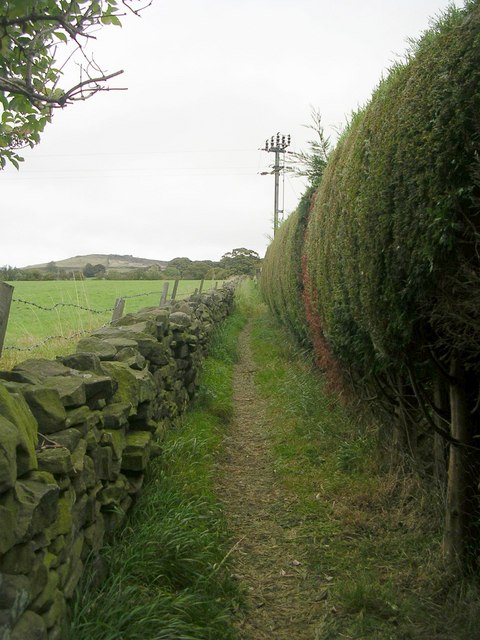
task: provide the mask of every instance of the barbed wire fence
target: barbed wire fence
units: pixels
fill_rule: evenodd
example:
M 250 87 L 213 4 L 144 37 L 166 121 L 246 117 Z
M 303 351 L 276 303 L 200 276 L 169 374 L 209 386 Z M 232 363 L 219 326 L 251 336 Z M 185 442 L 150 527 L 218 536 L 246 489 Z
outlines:
M 201 280 L 199 286 L 192 292 L 178 293 L 179 278 L 174 281 L 170 298 L 168 298 L 169 282 L 164 282 L 162 290 L 157 290 L 122 296 L 116 299 L 114 306 L 99 309 L 68 302 L 59 302 L 46 306 L 33 301 L 13 296 L 14 286 L 0 281 L 0 358 L 3 351 L 18 352 L 31 352 L 55 340 L 68 341 L 86 334 L 92 329 L 79 330 L 67 335 L 47 335 L 34 344 L 24 347 L 13 345 L 4 345 L 7 326 L 12 304 L 24 305 L 28 307 L 47 312 L 53 312 L 63 308 L 71 308 L 97 315 L 104 315 L 112 312 L 111 320 L 96 328 L 105 327 L 122 317 L 127 300 L 155 295 L 159 295 L 159 306 L 165 305 L 168 301 L 172 302 L 184 299 L 203 291 L 205 281 Z M 218 280 L 212 283 L 214 289 L 218 288 Z

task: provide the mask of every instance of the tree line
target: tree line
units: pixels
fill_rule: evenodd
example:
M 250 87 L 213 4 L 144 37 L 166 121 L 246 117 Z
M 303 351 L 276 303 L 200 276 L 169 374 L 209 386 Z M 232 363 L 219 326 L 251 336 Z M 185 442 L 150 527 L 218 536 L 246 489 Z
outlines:
M 223 254 L 219 261 L 205 260 L 192 260 L 187 257 L 177 257 L 168 262 L 164 270 L 157 265 L 126 270 L 116 269 L 109 269 L 102 264 L 94 264 L 88 263 L 81 269 L 74 270 L 60 267 L 53 261 L 49 262 L 44 269 L 34 268 L 17 268 L 6 265 L 0 269 L 0 280 L 7 281 L 66 280 L 81 279 L 134 280 L 163 280 L 167 279 L 200 280 L 204 279 L 217 280 L 224 280 L 230 277 L 240 275 L 255 275 L 256 270 L 260 267 L 261 261 L 259 254 L 253 250 L 241 247 Z

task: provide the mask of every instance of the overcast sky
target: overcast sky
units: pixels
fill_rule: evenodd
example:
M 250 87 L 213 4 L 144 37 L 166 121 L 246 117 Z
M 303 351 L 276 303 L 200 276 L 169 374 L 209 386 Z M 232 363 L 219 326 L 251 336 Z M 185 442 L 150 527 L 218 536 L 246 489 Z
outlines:
M 22 266 L 91 253 L 116 253 L 165 260 L 179 256 L 215 260 L 234 247 L 248 247 L 263 255 L 272 232 L 274 176 L 259 176 L 273 160 L 273 155 L 259 150 L 266 138 L 278 132 L 292 135 L 292 150 L 306 149 L 311 106 L 320 109 L 326 129 L 331 133 L 345 122 L 351 112 L 367 101 L 384 71 L 406 51 L 408 37 L 417 37 L 428 27 L 429 19 L 447 7 L 447 0 L 154 0 L 141 19 L 126 17 L 123 28 L 105 27 L 98 32 L 93 52 L 105 71 L 126 70 L 115 86 L 127 86 L 129 90 L 98 94 L 89 101 L 58 110 L 36 149 L 27 151 L 19 173 L 11 167 L 0 173 L 1 213 L 0 265 Z M 300 180 L 287 176 L 284 189 L 286 215 L 294 209 L 305 186 Z

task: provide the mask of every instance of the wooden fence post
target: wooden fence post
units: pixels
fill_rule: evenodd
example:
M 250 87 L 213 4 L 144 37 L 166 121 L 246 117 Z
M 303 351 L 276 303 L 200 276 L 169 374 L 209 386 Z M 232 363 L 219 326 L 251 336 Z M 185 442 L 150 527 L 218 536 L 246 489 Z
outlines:
M 203 289 L 204 283 L 204 279 L 202 279 L 200 283 L 199 292 L 199 294 L 201 294 Z
M 169 282 L 168 281 L 163 284 L 163 288 L 160 301 L 160 306 L 164 305 L 166 303 L 169 286 Z
M 0 282 L 0 355 L 1 357 L 6 332 L 10 309 L 11 302 L 13 294 L 14 287 L 13 286 L 3 282 Z
M 175 300 L 177 292 L 179 281 L 179 279 L 175 279 L 172 292 L 171 299 L 172 301 Z
M 116 299 L 112 316 L 112 318 L 111 322 L 113 322 L 121 318 L 123 314 L 125 304 L 125 300 L 121 297 Z
M 217 290 L 218 286 L 218 281 L 215 281 L 215 284 L 214 289 Z

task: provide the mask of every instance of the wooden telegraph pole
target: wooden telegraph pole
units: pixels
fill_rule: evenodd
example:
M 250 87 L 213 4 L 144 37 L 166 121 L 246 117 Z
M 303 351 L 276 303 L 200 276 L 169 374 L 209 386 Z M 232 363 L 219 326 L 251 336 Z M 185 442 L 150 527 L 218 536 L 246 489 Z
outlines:
M 275 177 L 274 194 L 274 209 L 273 232 L 275 236 L 279 223 L 279 177 L 280 173 L 284 168 L 285 163 L 280 161 L 280 154 L 285 154 L 286 148 L 290 145 L 291 139 L 290 135 L 282 135 L 278 132 L 276 136 L 272 136 L 270 140 L 266 139 L 265 146 L 262 150 L 269 152 L 275 153 L 275 160 L 272 172 L 263 172 L 262 175 L 273 173 Z

